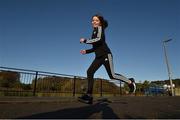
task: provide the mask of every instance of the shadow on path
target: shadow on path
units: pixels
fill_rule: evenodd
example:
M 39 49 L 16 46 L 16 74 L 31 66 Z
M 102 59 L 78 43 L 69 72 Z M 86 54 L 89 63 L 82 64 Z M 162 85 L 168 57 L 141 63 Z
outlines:
M 48 119 L 52 118 L 50 119 L 61 118 L 66 118 L 70 119 L 74 118 L 78 119 L 77 118 L 81 119 L 84 118 L 102 118 L 107 119 L 109 118 L 114 119 L 118 119 L 118 117 L 109 106 L 108 103 L 101 102 L 97 102 L 99 103 L 96 103 L 92 105 L 85 105 L 84 107 L 72 108 L 65 109 L 49 112 L 42 113 L 36 114 L 30 116 L 20 117 L 23 118 L 30 119 L 37 118 L 35 119 L 42 118 L 46 118 Z

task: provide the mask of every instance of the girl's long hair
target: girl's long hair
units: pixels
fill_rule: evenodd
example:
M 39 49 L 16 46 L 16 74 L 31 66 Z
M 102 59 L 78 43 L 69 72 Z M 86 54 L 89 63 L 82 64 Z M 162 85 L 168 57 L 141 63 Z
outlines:
M 104 19 L 104 17 L 102 15 L 96 14 L 91 18 L 96 17 L 100 20 L 100 21 L 103 28 L 106 29 L 108 26 L 108 21 Z

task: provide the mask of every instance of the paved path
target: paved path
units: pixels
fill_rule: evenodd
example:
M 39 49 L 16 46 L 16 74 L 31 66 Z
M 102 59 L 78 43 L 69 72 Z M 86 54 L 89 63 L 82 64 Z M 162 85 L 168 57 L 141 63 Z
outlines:
M 110 98 L 108 99 L 112 101 L 111 103 L 107 102 L 101 102 L 95 101 L 93 105 L 89 105 L 78 102 L 75 98 L 56 98 L 58 97 L 51 98 L 45 97 L 47 98 L 26 97 L 28 98 L 16 98 L 12 97 L 0 98 L 0 118 L 2 119 L 9 118 L 7 119 L 16 118 L 47 118 L 51 119 L 56 118 L 77 118 L 81 119 L 86 118 L 97 118 L 101 119 L 106 118 L 114 118 L 112 119 L 119 118 L 128 118 L 126 119 L 133 118 L 156 118 L 154 119 L 161 118 L 180 118 L 180 97 L 143 97 L 125 96 L 121 96 L 123 97 Z

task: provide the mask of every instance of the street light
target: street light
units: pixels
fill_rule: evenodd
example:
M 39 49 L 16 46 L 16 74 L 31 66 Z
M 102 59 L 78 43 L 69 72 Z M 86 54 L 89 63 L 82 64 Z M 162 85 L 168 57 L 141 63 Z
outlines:
M 170 67 L 168 60 L 166 48 L 166 43 L 170 42 L 171 41 L 173 40 L 171 39 L 167 39 L 169 40 L 165 40 L 163 41 L 163 45 L 165 56 L 165 58 L 167 66 L 168 74 L 171 88 L 171 95 L 174 96 L 173 87 L 172 79 L 170 78 L 172 78 L 171 74 Z

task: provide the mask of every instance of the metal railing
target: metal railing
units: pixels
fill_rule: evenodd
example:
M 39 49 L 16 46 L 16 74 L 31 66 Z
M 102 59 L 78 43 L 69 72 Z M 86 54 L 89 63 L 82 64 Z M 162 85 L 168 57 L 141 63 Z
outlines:
M 31 70 L 20 69 L 14 68 L 4 67 L 0 67 L 0 96 L 74 96 L 79 95 L 83 93 L 87 87 L 87 81 L 86 77 L 70 75 L 55 73 L 39 71 Z M 107 95 L 113 96 L 122 95 L 121 83 L 120 83 L 119 87 L 113 83 L 111 83 L 107 80 L 99 79 L 100 78 L 95 78 L 94 91 L 93 90 L 94 95 L 102 96 Z

